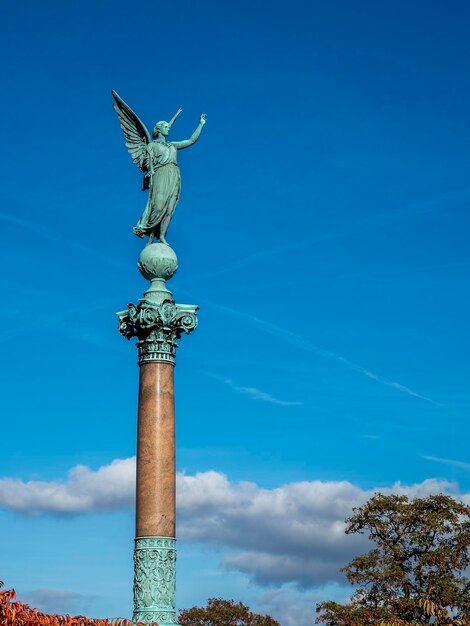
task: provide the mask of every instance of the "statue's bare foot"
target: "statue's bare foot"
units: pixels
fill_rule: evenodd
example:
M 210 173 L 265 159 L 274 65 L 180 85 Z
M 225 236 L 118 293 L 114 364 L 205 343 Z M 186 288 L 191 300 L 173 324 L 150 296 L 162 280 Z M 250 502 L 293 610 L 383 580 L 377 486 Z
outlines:
M 159 240 L 161 244 L 162 243 L 166 245 L 169 245 L 166 240 L 165 237 L 162 236 L 161 235 Z
M 153 240 L 154 240 L 155 234 L 153 233 L 152 232 L 149 236 L 149 238 L 147 244 L 148 245 L 152 244 Z
M 144 231 L 138 227 L 134 227 L 133 231 L 135 235 L 139 236 L 137 237 L 143 238 L 145 235 Z

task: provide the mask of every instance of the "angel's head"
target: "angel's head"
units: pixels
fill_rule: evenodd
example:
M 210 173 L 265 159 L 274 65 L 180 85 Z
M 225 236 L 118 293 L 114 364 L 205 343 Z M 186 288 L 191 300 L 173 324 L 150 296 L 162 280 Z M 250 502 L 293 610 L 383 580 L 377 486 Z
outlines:
M 160 135 L 164 135 L 162 136 L 167 137 L 173 124 L 182 111 L 181 107 L 172 118 L 169 122 L 163 121 L 158 122 L 155 126 L 153 132 L 153 138 L 156 139 Z
M 159 121 L 155 126 L 153 132 L 153 138 L 157 138 L 159 135 L 163 135 L 164 137 L 168 136 L 171 127 L 170 123 L 169 123 L 165 121 Z

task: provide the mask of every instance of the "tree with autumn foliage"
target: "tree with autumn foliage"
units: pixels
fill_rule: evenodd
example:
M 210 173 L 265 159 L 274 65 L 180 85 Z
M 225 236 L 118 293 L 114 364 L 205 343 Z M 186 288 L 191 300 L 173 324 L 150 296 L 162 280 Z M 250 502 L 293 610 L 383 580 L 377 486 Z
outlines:
M 215 598 L 210 598 L 208 602 L 207 606 L 202 608 L 194 607 L 180 611 L 178 619 L 180 626 L 280 626 L 280 624 L 270 616 L 252 613 L 247 607 L 240 602 Z
M 470 565 L 470 507 L 446 495 L 435 495 L 410 500 L 407 496 L 376 494 L 363 506 L 353 510 L 354 515 L 346 521 L 346 533 L 367 534 L 375 546 L 369 553 L 357 557 L 343 569 L 350 583 L 357 587 L 349 603 L 344 605 L 333 602 L 324 602 L 317 605 L 318 622 L 327 626 L 406 625 L 435 624 L 459 624 L 470 625 L 470 580 L 464 573 Z
M 147 626 L 140 622 L 136 625 L 132 621 L 125 619 L 93 619 L 82 616 L 76 616 L 52 614 L 43 613 L 16 599 L 16 593 L 14 589 L 8 590 L 2 590 L 3 584 L 0 580 L 0 626 L 137 626 L 140 624 Z M 158 626 L 157 623 L 152 626 Z

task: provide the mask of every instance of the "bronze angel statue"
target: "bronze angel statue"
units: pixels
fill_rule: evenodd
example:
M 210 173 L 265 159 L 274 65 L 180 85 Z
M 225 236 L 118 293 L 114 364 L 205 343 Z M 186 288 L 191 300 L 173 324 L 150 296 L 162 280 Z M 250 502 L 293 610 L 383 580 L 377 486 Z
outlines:
M 169 122 L 161 121 L 156 124 L 151 137 L 146 127 L 140 119 L 115 91 L 111 91 L 114 99 L 113 106 L 118 115 L 120 125 L 125 137 L 126 145 L 134 162 L 144 174 L 143 191 L 149 189 L 149 195 L 145 209 L 139 221 L 133 230 L 136 235 L 142 238 L 148 234 L 150 243 L 156 238 L 161 242 L 166 244 L 166 233 L 180 196 L 180 173 L 177 161 L 177 151 L 193 145 L 198 139 L 208 116 L 202 114 L 198 125 L 195 131 L 189 139 L 181 141 L 166 141 L 172 125 L 183 109 L 179 109 Z

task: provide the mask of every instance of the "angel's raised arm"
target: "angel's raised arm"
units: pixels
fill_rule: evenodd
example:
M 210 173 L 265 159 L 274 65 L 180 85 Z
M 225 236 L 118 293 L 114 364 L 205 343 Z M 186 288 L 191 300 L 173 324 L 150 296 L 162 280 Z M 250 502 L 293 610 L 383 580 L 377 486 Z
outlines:
M 203 113 L 200 118 L 200 121 L 198 126 L 190 138 L 186 140 L 180 141 L 173 141 L 171 142 L 178 150 L 186 148 L 194 144 L 198 139 L 201 133 L 203 127 L 206 122 L 207 115 Z
M 139 118 L 113 89 L 112 93 L 114 100 L 113 107 L 117 113 L 120 125 L 126 141 L 126 146 L 135 164 L 145 173 L 149 170 L 149 162 L 147 146 L 151 141 L 150 135 L 147 129 L 143 123 Z

